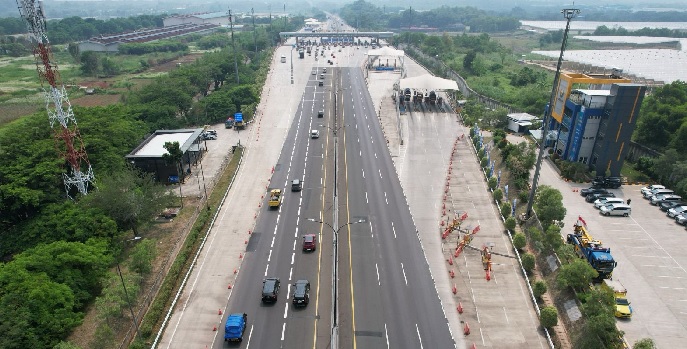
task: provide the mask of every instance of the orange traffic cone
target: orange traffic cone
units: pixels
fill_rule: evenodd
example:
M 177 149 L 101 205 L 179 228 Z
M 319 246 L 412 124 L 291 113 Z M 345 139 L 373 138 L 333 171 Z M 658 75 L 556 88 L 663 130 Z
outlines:
M 218 315 L 222 315 L 223 313 L 221 309 L 218 310 Z
M 461 314 L 463 313 L 463 307 L 461 302 L 459 302 L 457 309 L 458 313 Z
M 217 327 L 215 324 L 213 327 L 213 331 L 217 331 Z
M 466 321 L 464 328 L 464 335 L 469 335 L 470 333 L 470 329 L 468 324 Z

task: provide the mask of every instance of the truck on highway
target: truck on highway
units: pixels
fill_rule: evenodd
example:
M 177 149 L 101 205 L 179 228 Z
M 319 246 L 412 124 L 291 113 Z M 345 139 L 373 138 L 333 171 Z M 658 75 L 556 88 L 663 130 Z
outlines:
M 225 127 L 226 129 L 231 128 L 234 126 L 234 118 L 229 116 L 225 122 Z
M 245 125 L 242 113 L 238 113 L 237 111 L 234 116 L 234 127 L 237 129 L 244 129 L 245 127 Z
M 619 280 L 604 279 L 601 286 L 606 289 L 610 290 L 613 294 L 615 302 L 615 316 L 619 318 L 631 318 L 633 311 L 629 301 L 627 299 L 627 291 L 626 289 Z
M 605 248 L 600 241 L 594 239 L 587 230 L 586 224 L 580 216 L 574 227 L 574 233 L 567 235 L 566 242 L 572 245 L 579 256 L 587 261 L 599 274 L 595 281 L 599 281 L 610 278 L 614 269 L 617 265 L 611 254 L 610 248 Z
M 242 342 L 243 336 L 246 328 L 247 318 L 247 313 L 235 313 L 228 316 L 225 326 L 225 331 L 224 340 L 230 342 Z
M 303 49 L 301 49 L 297 52 L 299 53 L 299 58 L 302 59 L 304 58 L 305 53 Z
M 281 200 L 281 190 L 279 189 L 271 189 L 268 204 L 270 208 L 277 208 L 280 206 Z

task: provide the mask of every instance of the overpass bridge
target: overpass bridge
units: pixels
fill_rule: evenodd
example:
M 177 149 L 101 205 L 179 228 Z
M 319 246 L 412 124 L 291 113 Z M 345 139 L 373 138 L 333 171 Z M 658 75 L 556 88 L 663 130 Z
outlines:
M 283 44 L 285 39 L 293 37 L 296 38 L 297 43 L 302 38 L 327 38 L 333 41 L 353 41 L 357 38 L 368 37 L 373 38 L 374 41 L 378 41 L 380 38 L 384 39 L 393 37 L 394 33 L 392 32 L 280 32 L 280 38 Z

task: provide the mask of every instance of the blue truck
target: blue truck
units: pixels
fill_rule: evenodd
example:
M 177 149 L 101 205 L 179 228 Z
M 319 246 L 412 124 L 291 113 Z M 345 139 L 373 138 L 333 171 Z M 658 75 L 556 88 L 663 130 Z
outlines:
M 575 225 L 573 234 L 568 234 L 566 241 L 568 244 L 572 244 L 575 250 L 580 257 L 585 259 L 598 273 L 597 282 L 605 279 L 611 278 L 613 270 L 618 265 L 611 254 L 610 248 L 603 247 L 601 241 L 595 240 L 588 232 L 586 228 L 586 224 L 581 224 L 579 220 Z
M 242 113 L 235 113 L 234 118 L 234 127 L 237 129 L 244 129 L 245 127 L 245 125 Z
M 235 313 L 228 316 L 225 326 L 225 331 L 224 340 L 230 342 L 242 342 L 243 336 L 246 328 L 247 318 L 247 313 Z

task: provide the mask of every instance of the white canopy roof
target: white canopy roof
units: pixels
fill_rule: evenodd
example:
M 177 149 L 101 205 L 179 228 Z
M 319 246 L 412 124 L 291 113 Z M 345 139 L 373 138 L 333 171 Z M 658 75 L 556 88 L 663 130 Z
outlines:
M 417 77 L 402 79 L 400 81 L 400 86 L 403 91 L 406 88 L 420 89 L 433 90 L 459 90 L 456 81 L 436 77 L 429 74 L 425 74 Z
M 405 55 L 403 50 L 397 50 L 387 46 L 381 48 L 367 51 L 367 55 L 372 56 L 397 56 L 404 57 Z

